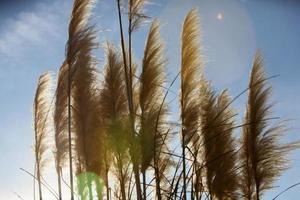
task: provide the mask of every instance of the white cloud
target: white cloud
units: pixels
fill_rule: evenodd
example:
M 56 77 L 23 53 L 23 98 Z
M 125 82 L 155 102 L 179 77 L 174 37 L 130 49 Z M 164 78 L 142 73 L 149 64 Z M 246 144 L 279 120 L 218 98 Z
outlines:
M 27 84 L 29 79 L 35 80 L 37 75 L 43 72 L 57 67 L 61 64 L 64 54 L 64 48 L 67 37 L 67 27 L 71 8 L 72 8 L 71 1 L 65 0 L 56 0 L 52 1 L 43 1 L 35 4 L 30 11 L 22 12 L 15 17 L 5 19 L 2 25 L 3 28 L 0 31 L 0 82 L 2 83 L 0 86 L 0 90 L 3 91 L 3 96 L 7 92 L 16 89 L 15 80 L 23 81 L 27 78 Z
M 37 46 L 50 48 L 54 45 L 53 42 L 63 38 L 66 32 L 65 29 L 69 12 L 65 12 L 70 8 L 69 1 L 54 1 L 50 3 L 42 3 L 35 5 L 33 10 L 28 12 L 22 12 L 15 18 L 8 19 L 3 23 L 7 26 L 0 32 L 0 54 L 4 56 L 16 58 L 20 58 L 20 55 L 27 52 L 31 47 L 35 47 Z
M 32 152 L 30 151 L 31 139 L 31 101 L 36 82 L 38 75 L 46 70 L 58 68 L 64 55 L 64 47 L 67 35 L 67 27 L 72 1 L 66 0 L 49 0 L 48 3 L 45 1 L 33 5 L 30 11 L 19 13 L 16 17 L 7 19 L 3 23 L 0 32 L 0 87 L 1 111 L 5 119 L 1 119 L 2 123 L 0 127 L 1 137 L 0 135 L 1 145 L 6 153 L 0 160 L 3 170 L 0 171 L 0 179 L 5 181 L 0 182 L 0 199 L 5 199 L 9 200 L 18 199 L 14 192 L 18 193 L 25 199 L 32 199 L 32 178 L 22 172 L 17 168 L 22 167 L 31 170 L 32 164 Z M 47 193 L 45 191 L 45 199 L 52 200 Z

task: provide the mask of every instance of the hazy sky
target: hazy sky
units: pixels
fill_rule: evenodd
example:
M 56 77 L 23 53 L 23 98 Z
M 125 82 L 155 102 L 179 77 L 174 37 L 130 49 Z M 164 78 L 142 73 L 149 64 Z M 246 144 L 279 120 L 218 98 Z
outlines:
M 273 86 L 273 99 L 276 104 L 274 114 L 283 119 L 291 119 L 289 124 L 291 128 L 288 133 L 286 141 L 300 139 L 300 83 L 299 79 L 300 73 L 300 1 L 294 0 L 154 0 L 155 4 L 147 7 L 149 15 L 160 18 L 162 25 L 162 35 L 167 47 L 168 63 L 168 78 L 171 80 L 178 70 L 180 61 L 180 32 L 183 19 L 188 10 L 196 6 L 201 17 L 203 50 L 207 62 L 206 69 L 207 78 L 211 80 L 217 90 L 228 88 L 233 97 L 246 88 L 253 57 L 257 48 L 261 48 L 265 58 L 267 75 L 281 75 L 270 81 Z M 22 167 L 32 171 L 33 167 L 33 157 L 31 145 L 33 141 L 32 118 L 32 103 L 38 77 L 42 73 L 46 71 L 56 72 L 64 58 L 64 48 L 67 37 L 67 30 L 72 0 L 0 0 L 0 147 L 0 200 L 17 200 L 16 192 L 27 200 L 32 199 L 32 179 L 18 169 Z M 100 31 L 99 39 L 102 43 L 107 39 L 118 42 L 118 38 L 115 1 L 107 0 L 99 0 L 94 10 L 94 21 Z M 285 173 L 276 184 L 277 188 L 267 193 L 265 199 L 270 199 L 283 189 L 295 183 L 300 181 L 300 151 L 292 154 L 292 168 Z M 134 44 L 136 58 L 139 62 L 142 56 L 145 37 L 148 27 L 135 34 Z M 239 119 L 243 116 L 246 98 L 245 94 L 234 103 L 240 114 Z M 285 194 L 281 199 L 297 199 L 300 192 L 300 186 Z M 56 177 L 50 172 L 45 175 L 50 182 L 55 184 Z M 103 53 L 100 49 L 96 53 L 100 60 L 100 67 L 103 63 Z M 218 14 L 222 14 L 222 20 L 218 19 Z M 45 196 L 50 195 L 45 192 Z M 47 200 L 53 198 L 49 196 Z

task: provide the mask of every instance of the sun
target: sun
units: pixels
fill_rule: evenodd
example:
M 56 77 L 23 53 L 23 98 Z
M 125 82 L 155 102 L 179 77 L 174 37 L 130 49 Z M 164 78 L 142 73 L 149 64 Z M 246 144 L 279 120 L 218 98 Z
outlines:
M 222 13 L 218 13 L 217 15 L 217 19 L 221 21 L 221 19 L 222 21 L 224 17 Z

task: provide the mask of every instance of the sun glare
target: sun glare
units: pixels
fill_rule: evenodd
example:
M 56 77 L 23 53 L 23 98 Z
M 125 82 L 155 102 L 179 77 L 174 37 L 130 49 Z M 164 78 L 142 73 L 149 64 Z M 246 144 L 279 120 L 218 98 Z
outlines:
M 217 15 L 217 19 L 221 21 L 222 19 L 223 21 L 223 17 L 224 18 L 222 13 L 218 13 Z

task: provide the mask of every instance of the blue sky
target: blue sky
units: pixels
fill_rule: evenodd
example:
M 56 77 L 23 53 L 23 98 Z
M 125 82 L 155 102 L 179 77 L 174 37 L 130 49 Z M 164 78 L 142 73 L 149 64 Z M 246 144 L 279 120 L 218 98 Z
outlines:
M 155 0 L 153 5 L 147 6 L 147 11 L 150 15 L 160 19 L 162 26 L 162 36 L 167 47 L 168 65 L 168 76 L 170 80 L 178 72 L 180 60 L 180 32 L 183 19 L 188 10 L 197 6 L 201 18 L 203 51 L 207 64 L 205 69 L 208 79 L 212 80 L 216 90 L 228 88 L 233 97 L 246 88 L 253 56 L 257 48 L 261 49 L 265 57 L 266 69 L 268 75 L 280 74 L 278 78 L 270 80 L 273 87 L 273 99 L 276 104 L 273 115 L 292 120 L 288 123 L 291 128 L 284 140 L 288 141 L 300 139 L 300 83 L 298 78 L 300 74 L 300 2 L 296 0 L 175 0 Z M 32 199 L 32 179 L 19 170 L 19 166 L 32 171 L 33 165 L 33 157 L 31 145 L 33 140 L 32 119 L 32 102 L 38 76 L 45 71 L 51 71 L 56 72 L 64 58 L 64 48 L 67 37 L 67 27 L 72 4 L 72 0 L 20 0 L 6 1 L 0 0 L 0 141 L 0 164 L 0 199 L 12 200 L 19 199 L 14 193 L 15 191 L 26 199 Z M 94 10 L 94 21 L 100 31 L 99 39 L 102 43 L 107 39 L 118 42 L 118 37 L 115 4 L 110 0 L 99 0 Z M 292 168 L 285 173 L 275 185 L 279 187 L 267 193 L 264 199 L 271 199 L 277 193 L 293 183 L 300 182 L 300 151 L 292 153 L 291 159 Z M 147 28 L 142 28 L 140 32 L 136 33 L 134 43 L 135 53 L 137 61 L 141 60 Z M 246 96 L 242 96 L 233 104 L 241 112 L 239 119 L 243 116 Z M 296 199 L 300 191 L 300 186 L 285 194 L 281 199 Z M 46 173 L 47 180 L 55 182 L 55 177 L 51 171 Z M 100 58 L 100 65 L 103 64 L 103 52 L 100 50 L 94 53 Z M 218 13 L 222 13 L 223 19 L 217 20 Z M 176 86 L 173 90 L 177 91 Z

